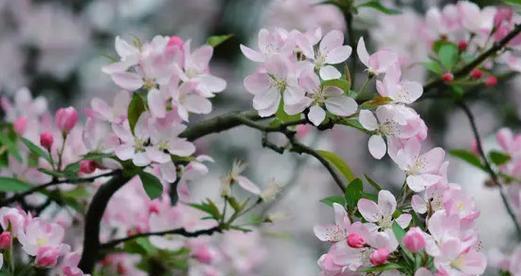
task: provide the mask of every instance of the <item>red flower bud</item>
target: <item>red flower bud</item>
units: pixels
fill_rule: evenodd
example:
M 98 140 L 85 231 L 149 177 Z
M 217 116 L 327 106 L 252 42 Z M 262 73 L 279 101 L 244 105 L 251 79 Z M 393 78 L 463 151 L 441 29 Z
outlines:
M 483 72 L 480 69 L 476 68 L 471 71 L 470 76 L 474 79 L 479 79 L 483 76 Z
M 42 132 L 40 135 L 40 145 L 49 151 L 51 150 L 53 143 L 54 139 L 52 133 L 48 132 Z
M 468 44 L 465 40 L 461 40 L 458 44 L 458 47 L 460 51 L 465 51 L 467 49 L 468 45 Z
M 89 174 L 94 172 L 95 171 L 97 166 L 96 165 L 95 161 L 91 160 L 83 160 L 81 161 L 80 162 L 80 172 L 85 174 Z
M 490 77 L 489 75 L 485 81 L 485 85 L 489 87 L 493 87 L 493 86 L 497 85 L 497 79 L 496 77 L 491 75 Z
M 62 132 L 67 133 L 76 125 L 78 118 L 78 114 L 75 108 L 73 107 L 68 107 L 66 108 L 61 108 L 56 112 L 55 117 L 55 121 L 56 125 Z
M 5 231 L 0 234 L 0 249 L 7 249 L 11 247 L 12 237 L 10 232 L 6 231 Z
M 442 80 L 447 83 L 453 81 L 454 77 L 454 75 L 452 73 L 448 72 L 444 73 L 442 76 Z

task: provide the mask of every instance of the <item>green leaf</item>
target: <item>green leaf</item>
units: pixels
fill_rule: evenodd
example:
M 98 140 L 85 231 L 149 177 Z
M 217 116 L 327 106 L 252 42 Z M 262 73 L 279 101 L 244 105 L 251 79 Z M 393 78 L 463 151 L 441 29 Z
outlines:
M 75 162 L 75 163 L 68 164 L 63 171 L 63 172 L 67 178 L 72 179 L 76 178 L 80 169 L 80 164 L 79 162 Z
M 31 185 L 27 183 L 14 178 L 4 177 L 0 177 L 0 191 L 3 192 L 24 192 L 32 188 L 32 186 Z
M 516 6 L 520 6 L 521 4 L 521 0 L 503 0 L 503 2 L 505 2 L 507 4 Z
M 374 188 L 378 191 L 382 190 L 382 186 L 375 181 L 367 175 L 365 174 L 364 176 L 368 183 Z
M 216 47 L 221 44 L 233 37 L 233 34 L 230 34 L 226 35 L 221 35 L 213 36 L 209 37 L 207 41 L 208 45 L 209 45 L 215 48 Z
M 383 4 L 376 0 L 372 0 L 367 2 L 366 2 L 357 6 L 357 8 L 364 7 L 371 8 L 379 11 L 386 14 L 393 15 L 399 14 L 402 13 L 398 10 L 397 10 L 390 8 L 384 6 Z
M 163 191 L 163 187 L 159 179 L 155 176 L 147 172 L 143 171 L 139 173 L 139 176 L 143 185 L 143 187 L 149 198 L 153 200 L 153 199 L 157 198 L 161 195 Z
M 360 106 L 362 110 L 363 109 L 373 109 L 379 106 L 388 104 L 392 102 L 392 99 L 388 97 L 377 96 L 372 99 L 365 102 Z
M 441 46 L 438 52 L 438 56 L 441 63 L 446 70 L 451 71 L 453 67 L 456 63 L 458 59 L 458 55 L 459 51 L 457 46 L 451 43 L 446 43 Z
M 0 132 L 0 145 L 4 145 L 7 149 L 9 154 L 16 158 L 18 161 L 22 161 L 22 159 L 19 153 L 18 148 L 16 143 L 16 139 L 17 137 L 13 130 L 9 132 L 11 133 L 5 133 L 1 131 Z
M 432 61 L 425 62 L 423 63 L 426 69 L 432 72 L 437 75 L 441 75 L 443 72 L 443 70 L 441 66 L 437 61 L 431 60 Z
M 473 153 L 471 152 L 466 150 L 456 149 L 457 150 L 453 150 L 449 151 L 449 154 L 466 162 L 484 171 L 486 171 L 485 167 L 482 164 L 480 158 Z
M 237 201 L 234 197 L 226 197 L 226 199 L 230 205 L 234 210 L 236 212 L 240 212 L 242 210 L 242 206 Z
M 347 205 L 346 204 L 346 201 L 344 196 L 340 196 L 334 195 L 336 196 L 330 196 L 322 199 L 319 201 L 331 207 L 332 205 L 333 207 L 333 203 L 337 203 L 343 206 Z
M 354 175 L 351 169 L 345 161 L 339 156 L 335 153 L 329 151 L 321 150 L 317 150 L 318 153 L 325 159 L 335 167 L 347 180 L 351 182 L 355 179 Z
M 357 204 L 360 198 L 362 198 L 363 186 L 363 182 L 359 179 L 357 178 L 350 182 L 347 187 L 345 193 L 346 205 L 348 209 L 350 209 L 354 208 Z
M 128 119 L 131 131 L 134 133 L 134 129 L 137 122 L 141 114 L 146 110 L 145 103 L 142 97 L 137 93 L 133 93 L 131 101 L 129 104 L 128 109 Z
M 503 152 L 493 150 L 488 153 L 488 157 L 495 165 L 499 166 L 504 164 L 510 161 L 511 160 L 511 156 Z
M 188 204 L 192 207 L 198 209 L 211 215 L 215 220 L 219 220 L 221 217 L 220 211 L 219 210 L 215 203 L 209 199 L 207 199 L 206 202 L 200 203 L 202 204 L 195 204 L 197 203 Z
M 360 123 L 358 119 L 359 118 L 344 118 L 339 122 L 342 124 L 347 126 L 352 127 L 359 130 L 367 133 L 368 132 Z
M 382 265 L 371 267 L 361 269 L 360 272 L 371 272 L 373 273 L 382 272 L 390 270 L 396 270 L 403 269 L 403 266 L 399 265 L 401 264 L 393 263 L 387 263 Z
M 24 143 L 31 153 L 35 155 L 36 156 L 43 158 L 50 163 L 51 163 L 51 160 L 49 155 L 47 151 L 36 145 L 29 140 L 25 138 L 22 137 L 21 139 L 23 143 Z
M 411 252 L 407 250 L 403 244 L 403 237 L 404 237 L 406 233 L 404 229 L 396 222 L 394 222 L 392 226 L 392 229 L 395 236 L 400 245 L 401 248 L 406 257 L 410 260 L 414 262 L 414 258 Z
M 280 120 L 282 122 L 296 121 L 296 120 L 300 119 L 300 114 L 292 115 L 288 115 L 284 110 L 284 106 L 283 101 L 280 101 L 278 109 L 276 113 L 276 118 Z
M 328 87 L 337 87 L 341 89 L 346 95 L 349 91 L 350 87 L 350 83 L 345 79 L 331 79 L 333 80 L 329 80 L 322 82 L 322 86 L 323 88 Z

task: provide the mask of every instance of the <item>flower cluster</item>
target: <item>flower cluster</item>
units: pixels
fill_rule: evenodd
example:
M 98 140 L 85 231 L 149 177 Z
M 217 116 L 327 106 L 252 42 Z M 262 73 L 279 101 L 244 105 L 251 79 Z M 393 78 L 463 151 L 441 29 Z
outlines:
M 57 275 L 72 276 L 80 276 L 85 274 L 77 267 L 79 262 L 79 252 L 75 251 L 71 251 L 71 247 L 64 243 L 64 239 L 65 229 L 59 223 L 48 222 L 43 219 L 33 216 L 20 209 L 14 208 L 2 207 L 0 210 L 0 224 L 3 230 L 0 236 L 0 250 L 4 251 L 0 255 L 0 268 L 4 263 L 4 258 L 9 258 L 8 261 L 15 257 L 13 250 L 16 246 L 15 242 L 18 241 L 23 252 L 31 258 L 32 265 L 42 268 L 52 268 Z
M 388 190 L 381 190 L 376 199 L 360 198 L 355 206 L 347 209 L 340 204 L 334 202 L 335 216 L 335 224 L 315 226 L 315 234 L 320 240 L 333 243 L 328 252 L 318 260 L 324 275 L 346 275 L 358 271 L 370 271 L 389 262 L 398 265 L 392 269 L 422 275 L 475 275 L 483 273 L 486 266 L 486 258 L 478 250 L 479 241 L 474 223 L 479 214 L 472 199 L 467 196 L 458 185 L 449 183 L 446 174 L 449 161 L 444 161 L 445 153 L 440 147 L 422 153 L 422 143 L 427 137 L 427 130 L 424 122 L 414 110 L 406 105 L 412 103 L 422 95 L 422 87 L 417 83 L 401 79 L 398 54 L 388 50 L 381 50 L 369 55 L 365 47 L 364 40 L 358 42 L 357 53 L 362 63 L 366 65 L 369 78 L 377 78 L 376 85 L 378 96 L 386 99 L 383 104 L 378 105 L 375 110 L 361 109 L 358 118 L 361 125 L 372 134 L 369 140 L 369 151 L 376 158 L 382 158 L 386 153 L 406 175 L 399 202 Z M 420 265 L 407 266 L 416 259 L 422 260 Z M 359 217 L 361 221 L 352 221 L 355 216 Z M 409 199 L 412 211 L 408 206 Z M 411 221 L 412 216 L 418 218 Z
M 357 109 L 357 102 L 345 95 L 342 89 L 332 84 L 334 80 L 339 80 L 343 76 L 334 65 L 341 64 L 348 59 L 352 51 L 351 47 L 343 45 L 344 37 L 342 32 L 335 30 L 329 32 L 322 37 L 322 32 L 319 28 L 311 32 L 302 33 L 296 30 L 288 31 L 279 28 L 271 31 L 263 29 L 258 34 L 258 50 L 254 50 L 241 44 L 241 50 L 246 57 L 255 62 L 261 63 L 254 73 L 245 78 L 244 85 L 247 91 L 254 95 L 253 106 L 262 117 L 272 116 L 280 110 L 290 115 L 296 115 L 308 109 L 308 119 L 316 126 L 320 125 L 326 118 L 326 111 L 334 115 L 345 117 L 354 114 Z

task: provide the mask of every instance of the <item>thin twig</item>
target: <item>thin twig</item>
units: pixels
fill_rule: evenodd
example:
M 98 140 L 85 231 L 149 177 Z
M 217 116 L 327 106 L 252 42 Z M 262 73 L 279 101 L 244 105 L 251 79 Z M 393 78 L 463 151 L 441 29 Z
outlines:
M 493 169 L 483 149 L 482 142 L 481 138 L 478 131 L 474 116 L 469 107 L 463 102 L 458 102 L 459 105 L 462 109 L 468 118 L 476 141 L 478 152 L 485 164 L 485 167 L 493 182 L 499 189 L 502 200 L 505 207 L 515 226 L 519 239 L 521 239 L 521 227 L 511 206 L 507 198 L 505 190 L 503 185 L 500 181 L 496 173 Z
M 212 228 L 208 229 L 191 232 L 186 231 L 184 228 L 181 228 L 164 231 L 153 232 L 141 233 L 123 238 L 117 239 L 111 241 L 100 245 L 100 249 L 105 250 L 113 248 L 119 244 L 139 238 L 144 237 L 156 236 L 173 235 L 178 235 L 186 237 L 197 237 L 203 235 L 211 235 L 215 233 L 222 233 L 222 229 L 217 226 Z
M 4 206 L 20 200 L 31 194 L 42 191 L 49 187 L 56 186 L 62 184 L 74 184 L 90 182 L 102 177 L 106 177 L 114 175 L 118 171 L 112 171 L 110 172 L 85 178 L 69 179 L 53 180 L 45 184 L 40 185 L 32 188 L 24 192 L 17 194 L 13 195 L 13 196 L 6 199 L 0 201 L 0 206 Z

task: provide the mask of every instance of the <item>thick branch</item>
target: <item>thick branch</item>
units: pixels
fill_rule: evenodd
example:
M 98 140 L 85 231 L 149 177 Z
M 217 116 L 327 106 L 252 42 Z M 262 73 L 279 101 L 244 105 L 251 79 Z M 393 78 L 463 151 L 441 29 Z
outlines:
M 517 233 L 519 239 L 521 239 L 521 227 L 511 206 L 507 198 L 505 189 L 503 185 L 500 181 L 496 173 L 493 169 L 483 149 L 481 138 L 478 131 L 473 114 L 468 106 L 464 102 L 458 103 L 468 118 L 472 129 L 473 134 L 475 138 L 477 145 L 478 152 L 484 161 L 486 170 L 490 176 L 492 181 L 499 189 L 502 200 L 505 207 L 515 226 Z
M 164 231 L 154 232 L 141 233 L 124 238 L 113 240 L 109 242 L 100 245 L 100 249 L 105 250 L 113 248 L 119 244 L 136 239 L 142 237 L 158 236 L 169 235 L 178 235 L 186 237 L 191 237 L 191 238 L 200 236 L 205 235 L 211 235 L 215 233 L 220 233 L 222 232 L 221 228 L 217 227 L 213 227 L 213 228 L 191 232 L 186 231 L 184 228 L 181 228 Z
M 0 201 L 0 206 L 4 206 L 21 200 L 27 196 L 34 193 L 42 191 L 49 187 L 56 186 L 62 184 L 76 184 L 90 182 L 102 177 L 113 176 L 117 171 L 113 171 L 103 174 L 89 177 L 85 178 L 69 179 L 57 180 L 53 180 L 45 184 L 40 185 L 18 194 L 13 195 L 13 196 Z
M 100 224 L 107 205 L 111 197 L 132 178 L 125 175 L 121 172 L 119 172 L 114 175 L 112 179 L 100 187 L 95 194 L 90 204 L 86 215 L 85 222 L 83 247 L 83 251 L 79 265 L 79 268 L 85 273 L 92 273 L 100 247 L 99 235 L 100 231 Z
M 257 120 L 261 118 L 258 115 L 257 111 L 247 111 L 243 112 L 233 112 L 229 113 L 206 120 L 201 121 L 189 127 L 179 135 L 191 141 L 197 140 L 198 138 L 214 133 L 216 133 L 230 129 L 243 124 L 240 118 L 243 117 L 252 120 Z

